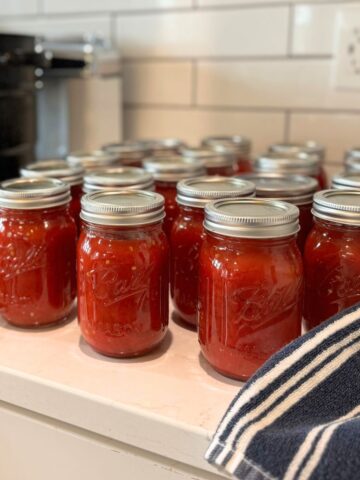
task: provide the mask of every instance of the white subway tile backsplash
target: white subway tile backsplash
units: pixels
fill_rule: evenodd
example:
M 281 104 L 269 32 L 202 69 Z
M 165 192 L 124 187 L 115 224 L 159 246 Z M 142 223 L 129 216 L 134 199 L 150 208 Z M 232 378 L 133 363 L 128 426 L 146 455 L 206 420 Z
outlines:
M 335 114 L 317 113 L 295 113 L 291 115 L 290 128 L 290 140 L 295 141 L 302 140 L 313 139 L 327 146 L 327 156 L 328 162 L 342 164 L 343 156 L 345 150 L 359 144 L 360 116 L 356 114 L 342 113 Z
M 36 14 L 38 11 L 38 0 L 0 0 L 0 17 L 6 15 L 15 15 Z
M 212 62 L 200 62 L 198 66 L 197 87 L 198 96 L 197 100 L 199 105 L 284 108 L 356 108 L 360 109 L 360 91 L 353 91 L 337 89 L 333 86 L 332 75 L 333 61 L 325 59 L 312 59 L 304 60 L 297 60 L 232 61 Z
M 50 38 L 57 38 L 67 36 L 81 36 L 89 34 L 95 34 L 106 39 L 110 37 L 110 16 L 104 15 L 93 17 L 55 17 L 51 18 L 39 17 L 24 19 L 5 20 L 0 17 L 0 30 L 3 32 L 20 33 L 36 35 L 44 35 Z
M 97 0 L 43 0 L 44 11 L 47 13 L 84 12 L 124 11 L 130 11 L 159 9 L 188 8 L 192 6 L 192 0 L 103 0 L 100 2 Z
M 172 62 L 150 61 L 152 62 L 126 62 L 124 66 L 124 94 L 125 102 L 135 104 L 161 104 L 184 105 L 190 105 L 192 98 L 192 63 L 182 61 L 176 62 Z
M 132 108 L 126 109 L 125 122 L 125 138 L 156 137 L 179 137 L 192 144 L 196 144 L 205 136 L 213 134 L 240 134 L 248 136 L 254 140 L 254 152 L 263 152 L 271 142 L 283 140 L 285 114 L 279 113 L 255 112 L 237 112 L 189 109 L 157 109 Z
M 226 56 L 254 56 L 285 55 L 287 46 L 288 7 L 279 7 L 263 8 L 249 8 L 237 10 L 207 11 L 196 10 L 184 12 L 138 15 L 126 15 L 117 17 L 117 40 L 126 57 L 211 57 Z
M 321 4 L 317 5 L 311 4 L 303 4 L 295 6 L 293 18 L 293 28 L 292 53 L 296 55 L 331 55 L 334 50 L 336 16 L 344 3 L 340 2 L 337 4 Z

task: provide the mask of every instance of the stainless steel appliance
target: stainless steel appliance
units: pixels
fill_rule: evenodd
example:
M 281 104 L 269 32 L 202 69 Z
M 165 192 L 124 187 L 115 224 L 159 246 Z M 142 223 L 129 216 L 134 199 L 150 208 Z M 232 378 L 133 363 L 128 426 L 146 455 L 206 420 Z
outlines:
M 89 38 L 68 38 L 61 40 L 51 40 L 42 39 L 39 44 L 51 59 L 50 64 L 39 72 L 37 102 L 37 119 L 38 139 L 36 152 L 38 160 L 53 157 L 63 157 L 72 150 L 94 150 L 106 143 L 122 139 L 122 81 L 121 64 L 119 52 L 113 49 L 110 44 L 98 38 L 89 36 Z

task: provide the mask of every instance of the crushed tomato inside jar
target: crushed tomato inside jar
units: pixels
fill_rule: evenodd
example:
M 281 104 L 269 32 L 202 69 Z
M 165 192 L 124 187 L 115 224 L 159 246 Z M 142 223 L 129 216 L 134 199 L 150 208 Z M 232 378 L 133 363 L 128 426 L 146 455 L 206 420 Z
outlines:
M 10 324 L 26 328 L 44 326 L 60 322 L 68 318 L 73 308 L 76 292 L 76 277 L 75 273 L 76 255 L 76 225 L 68 209 L 70 198 L 69 187 L 61 182 L 53 179 L 27 178 L 4 181 L 0 188 L 0 307 L 2 317 Z
M 235 200 L 221 200 L 208 204 L 206 208 L 205 225 L 206 236 L 201 247 L 199 277 L 199 341 L 203 355 L 213 368 L 224 375 L 245 381 L 273 354 L 301 334 L 301 327 L 303 292 L 303 272 L 301 256 L 296 243 L 295 235 L 298 229 L 298 208 L 285 202 L 257 199 L 237 199 Z
M 216 176 L 184 180 L 178 183 L 177 190 L 177 202 L 179 206 L 179 213 L 174 223 L 171 234 L 171 294 L 175 311 L 185 322 L 193 326 L 197 325 L 199 266 L 199 255 L 205 233 L 203 226 L 205 205 L 210 201 L 222 198 L 237 198 L 251 196 L 255 193 L 255 187 L 253 183 L 240 179 Z
M 86 342 L 95 350 L 102 354 L 115 357 L 130 357 L 142 355 L 155 348 L 163 339 L 167 331 L 168 319 L 168 245 L 162 226 L 164 199 L 156 193 L 141 191 L 108 191 L 90 193 L 82 198 L 82 211 L 83 227 L 78 246 L 78 317 L 82 334 Z
M 311 329 L 336 314 L 360 301 L 360 192 L 348 190 L 326 190 L 317 193 L 314 198 L 313 212 L 315 217 L 315 224 L 306 242 L 304 259 L 305 273 L 305 293 L 304 316 L 305 326 L 307 330 Z
M 186 158 L 180 155 L 173 156 L 164 156 L 157 158 L 153 158 L 145 160 L 143 165 L 145 170 L 154 176 L 155 184 L 155 191 L 163 196 L 165 200 L 165 209 L 166 215 L 164 221 L 163 227 L 169 241 L 173 224 L 179 212 L 178 206 L 176 200 L 177 191 L 176 190 L 177 183 L 181 180 L 201 176 L 206 173 L 205 167 L 202 161 L 195 159 Z

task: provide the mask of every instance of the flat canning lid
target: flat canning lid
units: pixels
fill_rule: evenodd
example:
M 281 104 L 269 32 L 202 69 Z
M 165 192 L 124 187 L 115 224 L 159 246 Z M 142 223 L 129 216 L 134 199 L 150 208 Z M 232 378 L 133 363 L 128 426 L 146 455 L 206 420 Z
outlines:
M 335 189 L 356 190 L 360 190 L 360 171 L 356 172 L 344 172 L 334 176 L 332 179 L 332 188 Z
M 250 198 L 221 200 L 207 204 L 205 208 L 205 221 L 204 225 L 207 230 L 230 237 L 261 239 L 278 238 L 294 235 L 299 231 L 299 210 L 295 205 L 275 200 L 270 200 Z
M 70 153 L 67 158 L 67 162 L 72 166 L 76 166 L 81 165 L 86 171 L 102 168 L 116 164 L 118 160 L 118 155 L 102 150 L 94 150 L 92 151 L 79 151 Z
M 278 143 L 274 144 L 269 147 L 269 152 L 283 156 L 295 156 L 300 153 L 304 153 L 316 155 L 323 161 L 325 158 L 325 147 L 321 145 L 314 141 L 304 141 L 306 142 L 283 143 Z
M 211 136 L 207 137 L 202 140 L 202 146 L 213 149 L 221 148 L 225 148 L 229 151 L 246 155 L 249 155 L 251 150 L 251 142 L 249 138 L 241 135 L 235 135 L 231 136 Z
M 222 147 L 219 149 L 214 150 L 206 148 L 199 147 L 197 148 L 186 148 L 181 150 L 180 154 L 186 158 L 197 159 L 203 161 L 207 168 L 216 167 L 233 167 L 236 161 L 236 158 L 233 152 L 230 152 L 226 149 Z
M 143 165 L 145 170 L 153 175 L 156 181 L 169 182 L 177 182 L 183 179 L 205 175 L 206 173 L 205 165 L 201 160 L 186 158 L 180 155 L 169 155 L 171 156 L 155 157 L 144 160 Z
M 323 190 L 315 194 L 312 212 L 315 217 L 337 223 L 352 226 L 360 226 L 360 191 L 350 190 Z
M 82 197 L 81 204 L 82 208 L 80 216 L 83 220 L 88 222 L 102 225 L 123 226 L 137 226 L 151 224 L 161 221 L 165 217 L 164 208 L 164 198 L 160 195 L 154 192 L 135 190 L 127 190 L 119 191 L 114 190 L 110 191 L 94 192 L 86 194 Z
M 255 184 L 257 197 L 266 198 L 270 198 L 284 201 L 298 205 L 303 205 L 312 203 L 314 194 L 318 188 L 318 183 L 316 179 L 310 177 L 299 175 L 285 175 L 273 173 L 250 173 L 248 174 L 243 174 L 236 178 L 241 178 L 249 181 Z
M 71 200 L 70 187 L 69 185 L 57 179 L 40 177 L 34 178 L 20 178 L 3 181 L 0 185 L 0 207 L 14 209 L 39 209 L 50 208 L 67 204 Z
M 345 167 L 347 171 L 360 171 L 360 147 L 354 147 L 346 152 L 345 155 L 344 162 L 345 160 Z
M 87 193 L 94 191 L 105 190 L 113 190 L 118 188 L 136 190 L 152 190 L 154 186 L 154 180 L 151 174 L 140 168 L 132 167 L 114 167 L 116 168 L 111 168 L 89 172 L 84 178 L 84 192 Z
M 200 208 L 204 208 L 206 204 L 213 200 L 227 198 L 238 198 L 252 196 L 255 194 L 255 185 L 248 181 L 239 178 L 218 176 L 206 176 L 180 181 L 177 185 L 177 203 L 181 205 Z
M 280 157 L 274 154 L 270 153 L 263 155 L 256 158 L 254 164 L 254 170 L 257 172 L 263 172 L 287 174 L 296 174 L 308 176 L 315 176 L 319 174 L 320 168 L 320 160 L 318 156 L 305 153 L 300 153 L 293 157 Z
M 152 156 L 154 156 L 172 153 L 178 153 L 181 149 L 186 147 L 186 143 L 183 140 L 175 138 L 164 138 L 160 139 L 144 139 L 139 141 L 144 147 L 150 150 Z
M 85 172 L 84 168 L 80 165 L 70 165 L 67 161 L 59 159 L 49 159 L 28 165 L 20 170 L 20 173 L 22 177 L 30 178 L 39 177 L 55 178 L 63 181 L 71 186 L 81 185 L 83 181 L 83 177 Z

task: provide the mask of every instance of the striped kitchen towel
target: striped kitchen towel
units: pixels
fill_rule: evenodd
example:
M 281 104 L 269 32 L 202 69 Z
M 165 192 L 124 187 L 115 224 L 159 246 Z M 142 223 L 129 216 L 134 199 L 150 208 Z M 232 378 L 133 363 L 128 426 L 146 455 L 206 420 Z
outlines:
M 206 454 L 207 460 L 240 480 L 300 479 L 349 480 L 360 479 L 360 303 L 334 317 L 295 341 L 273 356 L 246 384 L 233 401 L 222 420 Z

